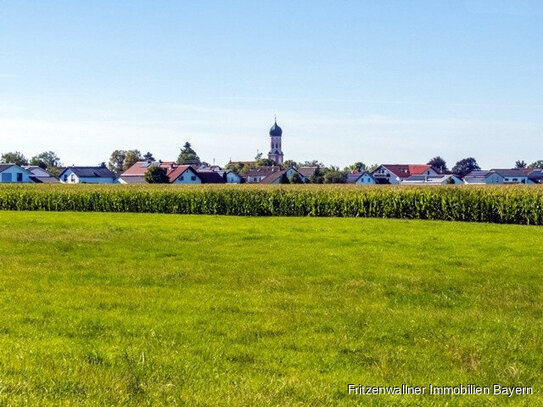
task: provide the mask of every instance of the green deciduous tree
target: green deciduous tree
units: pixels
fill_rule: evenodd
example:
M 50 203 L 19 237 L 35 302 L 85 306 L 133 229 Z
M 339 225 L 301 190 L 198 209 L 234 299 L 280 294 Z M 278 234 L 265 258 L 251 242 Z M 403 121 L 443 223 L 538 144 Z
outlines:
M 428 165 L 430 165 L 441 172 L 447 171 L 448 169 L 446 163 L 446 162 L 442 157 L 438 156 L 436 156 L 427 162 Z
M 167 183 L 170 181 L 169 180 L 166 174 L 166 170 L 163 168 L 157 165 L 151 165 L 147 170 L 145 173 L 144 178 L 146 182 L 151 183 Z
M 543 160 L 537 160 L 529 165 L 528 168 L 532 168 L 543 169 Z
M 304 183 L 302 178 L 297 172 L 293 172 L 288 179 L 290 184 L 300 184 Z
M 23 154 L 17 151 L 15 152 L 8 152 L 1 155 L 0 160 L 1 163 L 7 163 L 19 165 L 19 166 L 24 165 L 28 165 L 28 161 Z
M 468 157 L 457 162 L 453 168 L 452 167 L 452 172 L 456 175 L 462 177 L 463 177 L 472 171 L 479 170 L 480 170 L 480 168 L 476 161 L 473 157 Z

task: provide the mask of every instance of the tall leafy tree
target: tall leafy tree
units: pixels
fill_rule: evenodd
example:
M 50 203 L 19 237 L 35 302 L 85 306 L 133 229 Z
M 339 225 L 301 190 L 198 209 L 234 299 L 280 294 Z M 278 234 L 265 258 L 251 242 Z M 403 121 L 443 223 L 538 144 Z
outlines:
M 152 153 L 148 152 L 145 155 L 144 153 L 143 159 L 147 161 L 156 161 Z
M 137 162 L 143 160 L 143 158 L 139 150 L 135 149 L 134 150 L 130 150 L 126 151 L 125 160 L 124 158 L 123 167 L 123 171 L 125 171 Z
M 346 167 L 344 171 L 351 172 L 360 172 L 365 171 L 368 169 L 365 163 L 361 162 L 356 162 L 350 165 L 351 166 Z
M 527 168 L 527 163 L 523 160 L 517 160 L 515 163 L 515 168 L 518 169 L 522 169 Z
M 472 171 L 481 170 L 479 166 L 474 157 L 469 157 L 458 161 L 452 169 L 452 172 L 460 177 L 463 177 Z
M 293 172 L 289 178 L 289 183 L 292 184 L 300 184 L 304 183 L 303 180 L 297 172 Z
M 157 165 L 151 165 L 145 173 L 144 178 L 148 183 L 168 183 L 169 181 L 167 174 L 165 169 Z
M 30 161 L 30 165 L 35 165 L 39 166 L 44 169 L 57 168 L 61 166 L 60 159 L 53 151 L 46 151 L 32 157 Z
M 11 152 L 3 153 L 0 157 L 0 162 L 2 163 L 6 163 L 20 165 L 28 165 L 28 161 L 25 156 L 21 153 L 17 151 L 13 152 Z
M 448 170 L 446 162 L 442 157 L 438 156 L 436 156 L 427 162 L 427 164 L 433 166 L 433 167 L 441 172 L 444 172 Z
M 537 160 L 529 165 L 528 168 L 539 169 L 543 169 L 543 160 Z
M 111 155 L 107 167 L 112 171 L 118 174 L 122 173 L 124 168 L 123 165 L 124 165 L 124 161 L 126 157 L 126 151 L 124 150 L 114 150 Z
M 344 171 L 340 171 L 338 167 L 331 166 L 330 168 L 325 168 L 323 171 L 323 182 L 327 184 L 336 183 L 346 183 L 347 181 L 347 173 Z
M 177 163 L 183 165 L 189 165 L 191 164 L 200 165 L 201 163 L 200 159 L 196 153 L 192 148 L 190 143 L 186 142 L 181 150 L 177 160 Z

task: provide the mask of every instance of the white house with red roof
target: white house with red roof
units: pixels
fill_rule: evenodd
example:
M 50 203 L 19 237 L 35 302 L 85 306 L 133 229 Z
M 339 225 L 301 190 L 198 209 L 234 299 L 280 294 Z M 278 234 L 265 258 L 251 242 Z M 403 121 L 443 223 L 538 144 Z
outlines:
M 373 171 L 372 175 L 378 184 L 400 184 L 402 180 L 404 180 L 414 175 L 431 176 L 437 176 L 441 174 L 433 167 L 427 164 L 383 164 Z

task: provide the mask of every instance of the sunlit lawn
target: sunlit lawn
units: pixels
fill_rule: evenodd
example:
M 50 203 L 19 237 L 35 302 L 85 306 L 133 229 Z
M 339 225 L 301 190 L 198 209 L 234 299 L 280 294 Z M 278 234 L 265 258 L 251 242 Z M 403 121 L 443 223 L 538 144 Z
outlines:
M 0 404 L 165 405 L 239 405 L 340 404 L 495 405 L 507 402 L 520 405 L 543 405 L 543 227 L 370 219 L 308 218 L 252 218 L 127 214 L 0 212 Z M 418 385 L 499 384 L 533 386 L 534 396 L 495 397 L 427 397 L 348 396 L 348 383 L 371 385 Z

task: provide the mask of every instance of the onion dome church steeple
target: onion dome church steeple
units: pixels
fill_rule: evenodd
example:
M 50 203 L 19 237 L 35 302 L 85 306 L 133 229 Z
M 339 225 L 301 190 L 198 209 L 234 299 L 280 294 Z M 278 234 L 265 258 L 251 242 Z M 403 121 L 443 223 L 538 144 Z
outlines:
M 275 121 L 269 132 L 270 138 L 270 147 L 271 145 L 270 151 L 268 154 L 268 158 L 272 160 L 277 164 L 283 163 L 283 154 L 281 145 L 282 133 L 282 129 L 278 126 L 275 117 Z

